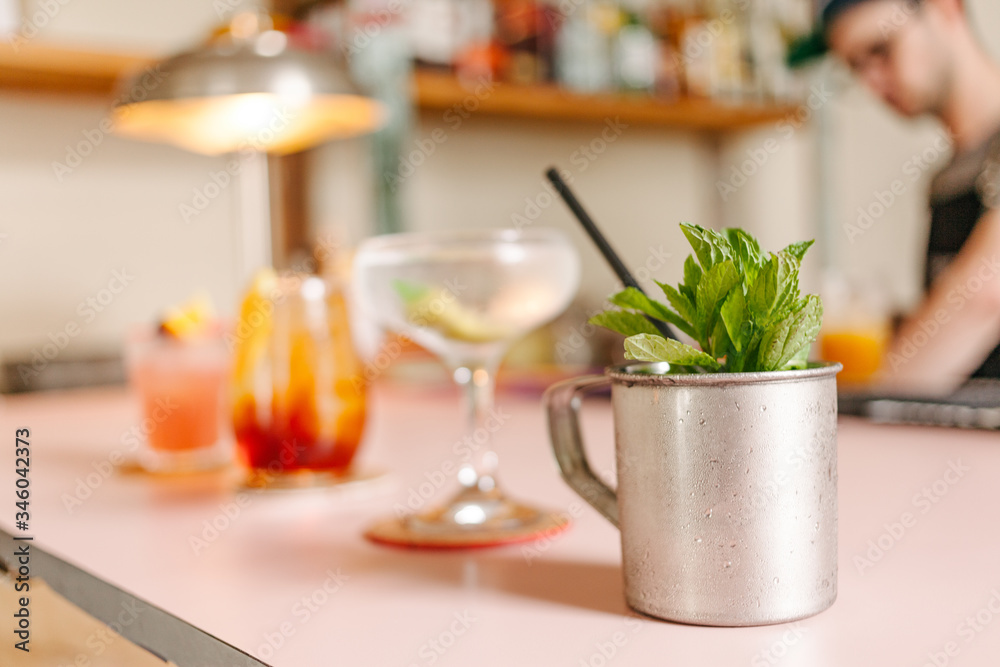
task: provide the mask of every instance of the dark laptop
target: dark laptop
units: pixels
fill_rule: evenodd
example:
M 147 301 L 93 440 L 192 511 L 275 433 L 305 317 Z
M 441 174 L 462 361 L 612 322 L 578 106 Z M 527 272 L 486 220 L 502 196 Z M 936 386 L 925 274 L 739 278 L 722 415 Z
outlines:
M 973 379 L 949 396 L 928 398 L 845 391 L 840 391 L 838 395 L 839 412 L 843 415 L 863 416 L 879 423 L 894 423 L 917 424 L 979 429 L 1000 429 L 1000 379 Z

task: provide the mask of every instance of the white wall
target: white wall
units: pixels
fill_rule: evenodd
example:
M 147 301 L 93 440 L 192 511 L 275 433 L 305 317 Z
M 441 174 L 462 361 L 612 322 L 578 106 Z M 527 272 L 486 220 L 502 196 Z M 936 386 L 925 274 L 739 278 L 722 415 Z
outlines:
M 105 106 L 7 95 L 0 98 L 0 180 L 3 204 L 0 231 L 7 235 L 0 244 L 0 284 L 4 285 L 0 305 L 6 324 L 0 331 L 0 350 L 30 349 L 73 321 L 82 326 L 73 348 L 112 346 L 130 321 L 151 321 L 160 308 L 185 298 L 201 286 L 222 304 L 234 299 L 233 205 L 227 190 L 193 221 L 186 224 L 178 211 L 180 203 L 192 200 L 194 188 L 201 188 L 222 162 L 169 148 L 126 141 L 99 132 Z M 77 305 L 106 287 L 116 269 L 135 277 L 97 316 L 80 315 Z M 68 149 L 88 153 L 74 170 L 57 176 L 52 163 L 67 163 Z M 86 140 L 84 131 L 101 141 Z

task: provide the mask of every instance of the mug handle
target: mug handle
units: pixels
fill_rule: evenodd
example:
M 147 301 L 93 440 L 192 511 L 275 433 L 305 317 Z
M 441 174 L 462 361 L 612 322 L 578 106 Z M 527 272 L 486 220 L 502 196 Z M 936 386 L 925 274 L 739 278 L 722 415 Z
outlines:
M 616 492 L 595 476 L 586 457 L 580 432 L 579 415 L 583 396 L 610 384 L 610 379 L 602 375 L 592 375 L 559 382 L 548 389 L 544 397 L 547 412 L 551 443 L 562 477 L 573 490 L 618 528 L 619 522 Z

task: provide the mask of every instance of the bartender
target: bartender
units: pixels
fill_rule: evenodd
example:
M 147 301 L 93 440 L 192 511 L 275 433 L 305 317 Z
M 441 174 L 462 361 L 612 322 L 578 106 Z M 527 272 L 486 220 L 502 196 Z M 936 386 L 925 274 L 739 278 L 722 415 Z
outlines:
M 821 16 L 826 43 L 870 90 L 903 117 L 935 116 L 953 138 L 954 158 L 933 180 L 930 193 L 931 225 L 925 268 L 925 298 L 894 335 L 883 363 L 884 381 L 888 388 L 909 393 L 947 393 L 971 377 L 1000 378 L 1000 170 L 1000 67 L 992 61 L 973 32 L 963 0 L 828 0 Z

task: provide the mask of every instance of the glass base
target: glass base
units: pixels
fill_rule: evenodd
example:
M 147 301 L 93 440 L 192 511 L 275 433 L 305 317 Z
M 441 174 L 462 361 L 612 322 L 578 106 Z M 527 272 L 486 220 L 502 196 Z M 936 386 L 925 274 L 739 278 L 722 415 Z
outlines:
M 375 486 L 387 479 L 387 472 L 366 470 L 359 471 L 351 469 L 343 472 L 319 471 L 305 470 L 290 472 L 273 473 L 267 470 L 250 470 L 242 482 L 242 488 L 249 490 L 286 491 L 304 489 L 347 488 Z
M 183 474 L 216 471 L 229 466 L 233 463 L 233 447 L 231 442 L 221 441 L 212 446 L 188 450 L 158 450 L 147 447 L 137 453 L 132 463 L 137 468 L 149 473 L 158 474 Z
M 467 487 L 462 490 L 445 506 L 420 514 L 384 520 L 373 525 L 365 534 L 367 538 L 378 543 L 421 548 L 462 548 L 483 547 L 538 540 L 564 531 L 570 524 L 568 517 L 562 514 L 547 512 L 519 503 L 508 498 L 495 488 L 489 491 L 483 491 L 475 487 Z

